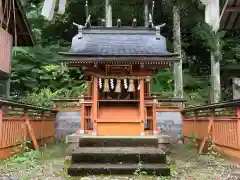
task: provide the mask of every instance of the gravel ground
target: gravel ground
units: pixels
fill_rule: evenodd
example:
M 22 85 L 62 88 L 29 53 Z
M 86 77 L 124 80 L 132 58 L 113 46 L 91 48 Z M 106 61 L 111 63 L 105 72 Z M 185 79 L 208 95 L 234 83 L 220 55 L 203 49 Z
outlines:
M 154 177 L 144 176 L 146 177 L 136 176 L 102 176 L 94 177 L 94 176 L 74 178 L 68 177 L 66 174 L 66 167 L 69 162 L 65 161 L 65 155 L 61 152 L 64 147 L 56 147 L 50 150 L 45 151 L 45 155 L 41 156 L 41 159 L 34 160 L 30 161 L 13 163 L 10 161 L 2 163 L 0 167 L 0 180 L 78 180 L 123 180 L 127 179 L 132 180 L 138 179 L 147 180 L 155 179 L 164 180 L 170 179 L 175 180 L 186 180 L 190 179 L 203 180 L 207 179 L 208 180 L 215 179 L 222 180 L 226 179 L 231 180 L 240 180 L 240 166 L 229 161 L 225 159 L 219 158 L 214 158 L 208 155 L 198 156 L 195 150 L 191 150 L 184 145 L 177 145 L 171 148 L 171 154 L 168 159 L 170 168 L 171 168 L 172 177 L 168 178 Z

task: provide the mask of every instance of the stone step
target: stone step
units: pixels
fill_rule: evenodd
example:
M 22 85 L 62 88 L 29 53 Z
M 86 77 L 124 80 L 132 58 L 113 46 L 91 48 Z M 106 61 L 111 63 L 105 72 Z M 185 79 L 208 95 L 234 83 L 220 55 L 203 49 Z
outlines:
M 165 152 L 160 149 L 162 148 L 146 147 L 79 147 L 74 150 L 72 154 L 72 162 L 75 163 L 137 163 L 141 162 L 142 163 L 153 163 L 157 164 L 162 163 L 166 163 L 166 156 Z
M 160 164 L 146 164 L 142 165 L 138 164 L 72 164 L 70 168 L 68 170 L 68 174 L 72 176 L 77 176 L 96 175 L 134 175 L 134 173 L 138 171 L 146 173 L 148 175 L 165 176 L 169 176 L 170 174 L 170 169 L 166 166 L 168 165 Z
M 83 137 L 79 138 L 79 146 L 82 147 L 158 147 L 158 138 L 153 136 L 145 137 L 147 136 L 135 136 L 137 137 L 132 136 L 126 137 L 110 136 L 97 136 L 95 137 Z

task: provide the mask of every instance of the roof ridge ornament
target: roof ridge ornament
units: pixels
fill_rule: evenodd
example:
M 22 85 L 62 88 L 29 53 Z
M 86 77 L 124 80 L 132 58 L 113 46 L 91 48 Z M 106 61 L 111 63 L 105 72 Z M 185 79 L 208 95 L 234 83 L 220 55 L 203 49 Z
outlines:
M 78 24 L 74 22 L 73 21 L 73 25 L 77 26 L 78 30 L 78 36 L 77 34 L 78 38 L 78 39 L 82 39 L 83 35 L 82 31 L 83 33 L 82 29 L 83 31 L 84 26 Z
M 91 25 L 91 21 L 90 23 L 91 19 L 91 15 L 88 15 L 88 16 L 85 23 L 85 27 L 90 27 Z
M 117 19 L 117 27 L 121 27 L 121 19 Z
M 132 23 L 132 27 L 136 28 L 137 24 L 137 22 L 136 18 L 134 18 Z
M 101 19 L 101 27 L 106 27 L 106 20 L 105 19 Z
M 165 23 L 162 24 L 157 26 L 155 26 L 156 30 L 156 39 L 160 39 L 161 37 L 161 28 L 165 26 L 167 24 Z
M 152 19 L 152 16 L 150 12 L 149 15 L 149 22 L 148 26 L 149 28 L 153 28 L 154 26 Z

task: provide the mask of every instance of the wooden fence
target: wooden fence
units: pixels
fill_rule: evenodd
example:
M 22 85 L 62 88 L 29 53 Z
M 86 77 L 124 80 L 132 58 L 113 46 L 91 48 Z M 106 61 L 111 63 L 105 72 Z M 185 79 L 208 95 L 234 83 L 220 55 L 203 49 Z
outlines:
M 0 100 L 0 158 L 4 158 L 9 157 L 13 152 L 14 154 L 17 147 L 26 141 L 33 141 L 35 148 L 39 148 L 38 147 L 39 140 L 43 141 L 44 140 L 53 140 L 54 134 L 54 123 L 56 116 L 56 111 L 49 109 L 41 108 L 34 106 L 13 102 L 6 101 L 4 100 Z
M 219 151 L 231 157 L 236 158 L 240 160 L 240 100 L 231 101 L 220 103 L 194 107 L 188 108 L 183 109 L 183 128 L 184 136 L 187 140 L 190 138 L 195 138 L 201 141 L 200 145 L 199 153 L 202 153 L 204 146 L 208 140 L 214 143 Z

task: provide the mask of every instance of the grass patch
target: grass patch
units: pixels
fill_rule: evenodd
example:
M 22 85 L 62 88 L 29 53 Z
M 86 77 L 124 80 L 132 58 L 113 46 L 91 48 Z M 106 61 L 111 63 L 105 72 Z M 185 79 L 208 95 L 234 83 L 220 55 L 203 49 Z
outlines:
M 54 146 L 50 148 L 42 147 L 38 151 L 27 148 L 24 150 L 27 151 L 22 154 L 12 156 L 8 159 L 1 161 L 0 166 L 3 166 L 7 168 L 31 168 L 35 167 L 36 164 L 42 164 L 46 161 L 47 161 L 63 157 L 67 146 L 63 143 L 57 142 Z

